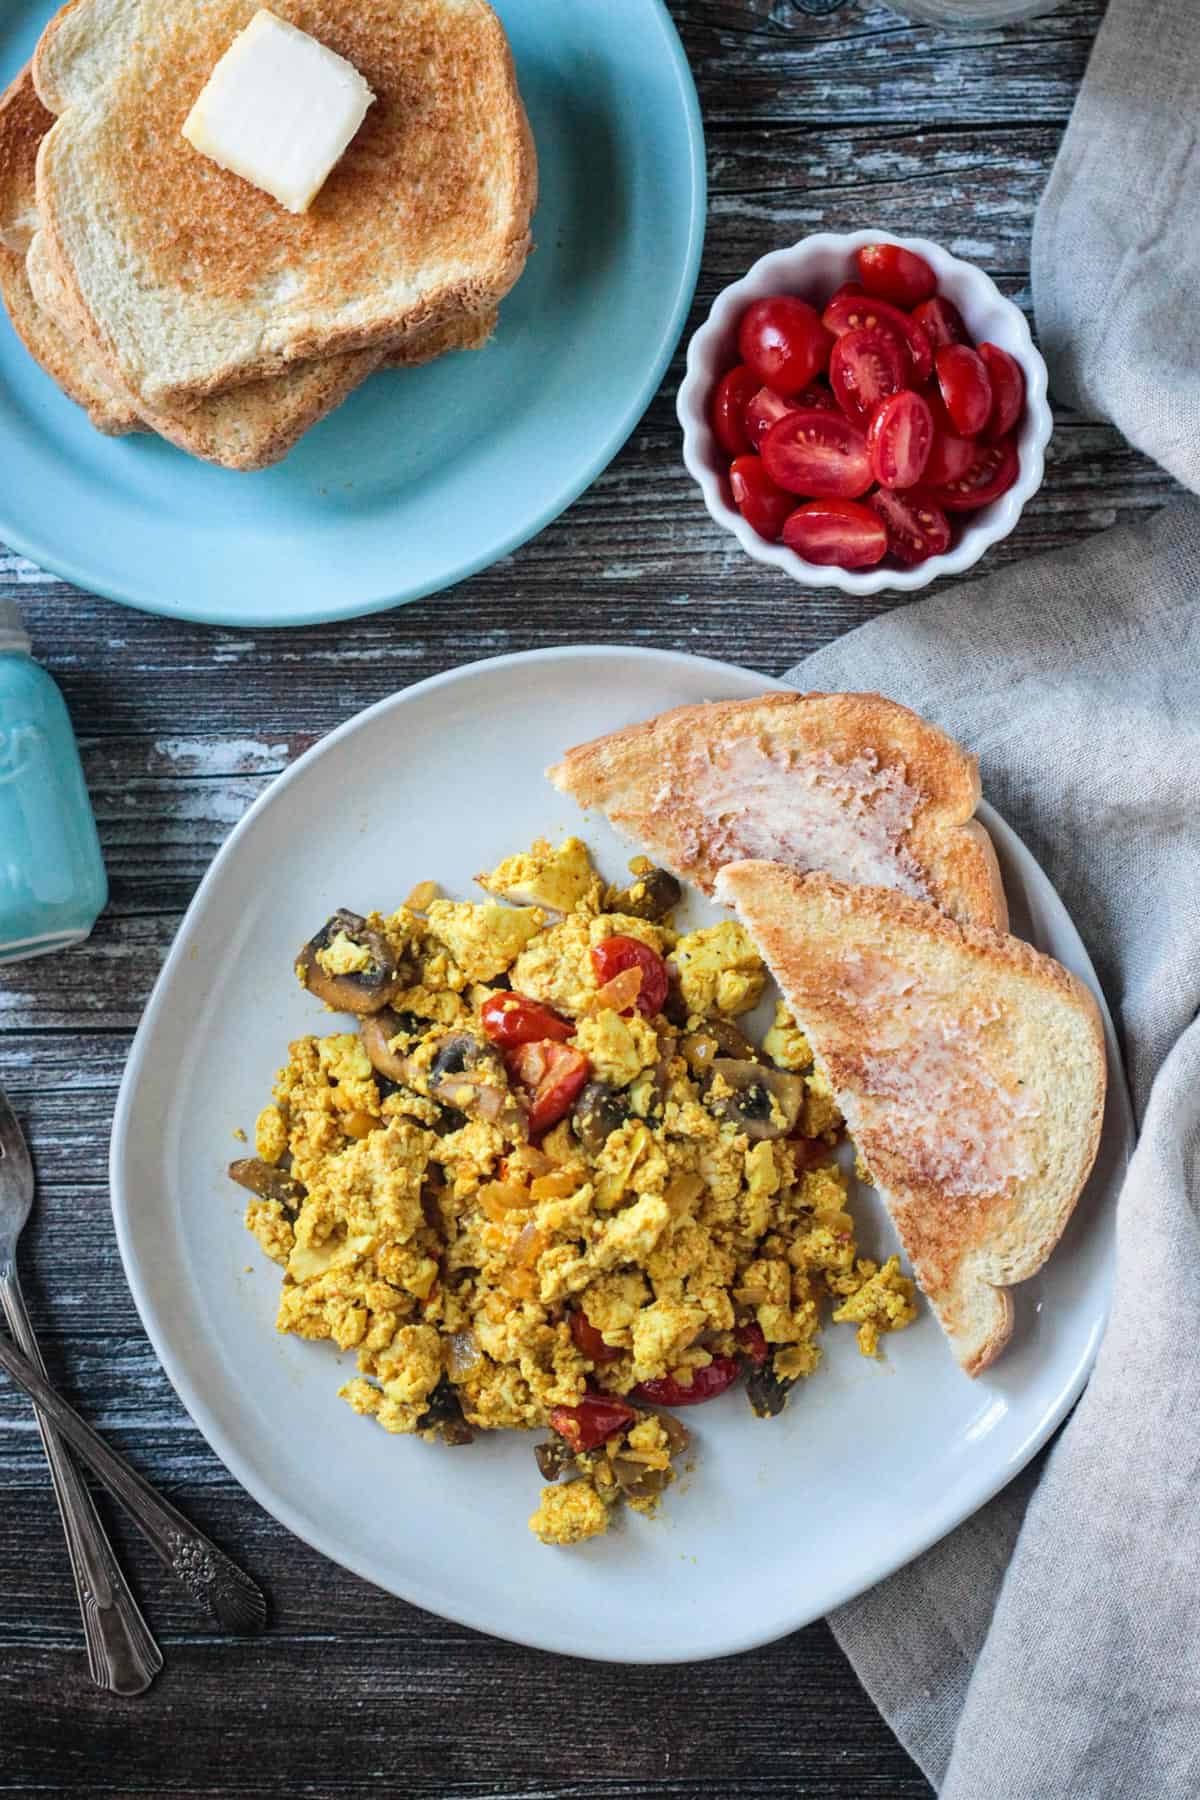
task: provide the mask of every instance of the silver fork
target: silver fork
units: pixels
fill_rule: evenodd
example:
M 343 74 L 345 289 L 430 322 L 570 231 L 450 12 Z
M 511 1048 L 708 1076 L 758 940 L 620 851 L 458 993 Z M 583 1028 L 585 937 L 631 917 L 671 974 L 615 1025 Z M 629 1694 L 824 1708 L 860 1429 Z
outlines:
M 86 1487 L 61 1437 L 39 1408 L 34 1409 L 62 1521 L 82 1619 L 91 1678 L 99 1687 L 125 1696 L 144 1692 L 163 1665 L 162 1654 L 122 1576 L 114 1553 Z M 0 1089 L 0 1302 L 14 1340 L 42 1374 L 46 1372 L 19 1286 L 16 1263 L 17 1240 L 30 1212 L 34 1190 L 33 1166 L 21 1130 L 4 1094 Z

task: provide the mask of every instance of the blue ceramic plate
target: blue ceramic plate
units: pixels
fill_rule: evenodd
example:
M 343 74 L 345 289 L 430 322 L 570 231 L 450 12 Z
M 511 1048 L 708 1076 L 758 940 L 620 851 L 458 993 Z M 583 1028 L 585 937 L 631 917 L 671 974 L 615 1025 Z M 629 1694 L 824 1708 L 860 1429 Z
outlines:
M 517 548 L 568 506 L 614 457 L 656 390 L 678 340 L 694 288 L 702 243 L 706 191 L 703 135 L 694 87 L 675 29 L 659 0 L 493 0 L 510 37 L 539 152 L 541 200 L 535 222 L 537 252 L 503 309 L 496 341 L 483 353 L 462 353 L 422 370 L 378 374 L 275 469 L 239 475 L 204 466 L 155 438 L 104 439 L 35 366 L 0 317 L 0 539 L 78 585 L 152 612 L 220 625 L 298 625 L 365 614 L 445 589 Z M 0 77 L 16 73 L 52 9 L 47 0 L 16 0 L 0 9 Z

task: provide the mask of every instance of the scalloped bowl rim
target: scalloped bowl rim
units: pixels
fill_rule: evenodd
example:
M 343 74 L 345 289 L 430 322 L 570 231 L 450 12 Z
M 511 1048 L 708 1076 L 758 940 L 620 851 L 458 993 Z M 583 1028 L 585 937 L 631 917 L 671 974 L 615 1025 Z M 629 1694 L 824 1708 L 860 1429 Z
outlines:
M 676 412 L 683 431 L 683 463 L 698 484 L 710 517 L 732 533 L 752 558 L 814 588 L 832 588 L 867 597 L 887 589 L 915 592 L 943 575 L 964 573 L 1014 530 L 1026 504 L 1043 482 L 1046 448 L 1053 430 L 1046 365 L 1035 344 L 1025 315 L 980 267 L 957 257 L 930 240 L 864 228 L 851 233 L 817 233 L 760 257 L 744 275 L 717 294 L 708 317 L 689 340 L 685 375 L 677 393 Z M 708 399 L 721 372 L 720 353 L 738 314 L 749 301 L 804 284 L 804 267 L 825 254 L 847 258 L 860 246 L 878 241 L 898 245 L 926 257 L 939 276 L 939 292 L 946 276 L 1002 310 L 1012 325 L 1013 341 L 1004 346 L 1020 361 L 1026 380 L 1026 412 L 1018 443 L 1020 473 L 1012 488 L 972 519 L 951 551 L 911 568 L 876 568 L 858 571 L 808 563 L 787 547 L 764 540 L 724 498 L 716 462 L 719 455 L 708 418 Z

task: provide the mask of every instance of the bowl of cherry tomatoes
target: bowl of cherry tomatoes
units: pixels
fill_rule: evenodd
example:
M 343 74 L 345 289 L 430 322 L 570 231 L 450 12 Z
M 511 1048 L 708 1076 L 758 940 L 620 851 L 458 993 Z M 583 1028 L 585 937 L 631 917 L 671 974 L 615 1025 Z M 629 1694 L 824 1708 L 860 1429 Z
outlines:
M 943 574 L 964 572 L 1012 530 L 1043 477 L 1045 448 L 1052 432 L 1046 369 L 1023 314 L 983 272 L 928 241 L 866 230 L 848 234 L 818 234 L 760 259 L 744 278 L 723 290 L 691 342 L 676 407 L 684 435 L 684 459 L 714 519 L 733 533 L 752 557 L 804 583 L 864 595 L 888 588 L 915 591 Z

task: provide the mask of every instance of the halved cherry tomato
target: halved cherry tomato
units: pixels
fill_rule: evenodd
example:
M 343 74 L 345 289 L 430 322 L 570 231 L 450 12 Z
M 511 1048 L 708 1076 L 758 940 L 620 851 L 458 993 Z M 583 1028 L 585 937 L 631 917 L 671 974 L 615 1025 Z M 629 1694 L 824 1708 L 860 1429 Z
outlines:
M 928 461 L 934 435 L 932 414 L 925 400 L 915 392 L 903 390 L 884 401 L 871 421 L 867 435 L 868 450 L 875 479 L 883 485 L 894 488 L 908 488 L 920 481 Z
M 742 1354 L 757 1366 L 761 1367 L 766 1361 L 769 1355 L 769 1346 L 761 1327 L 755 1322 L 749 1322 L 737 1328 L 735 1336 Z
M 790 411 L 798 410 L 801 401 L 787 398 L 764 386 L 758 389 L 746 407 L 746 427 L 752 450 L 757 450 L 768 430 Z
M 619 1398 L 588 1392 L 579 1403 L 573 1407 L 557 1406 L 549 1412 L 549 1426 L 566 1440 L 571 1449 L 577 1453 L 596 1448 L 637 1419 L 637 1411 Z
M 848 281 L 834 291 L 826 305 L 830 305 L 845 296 L 864 296 L 866 291 L 860 281 Z
M 841 293 L 829 302 L 822 316 L 822 323 L 838 337 L 852 330 L 890 328 L 907 349 L 912 362 L 914 384 L 921 387 L 929 378 L 932 368 L 932 351 L 929 339 L 923 328 L 904 312 L 886 300 Z
M 574 1034 L 575 1025 L 544 1005 L 510 992 L 498 992 L 489 996 L 480 1007 L 481 1022 L 488 1038 L 504 1047 L 550 1039 L 564 1042 Z
M 816 309 L 794 296 L 779 295 L 754 302 L 743 316 L 739 329 L 740 358 L 759 376 L 760 381 L 786 396 L 798 392 L 826 367 L 833 342 Z
M 878 515 L 886 531 L 889 552 L 903 563 L 911 566 L 943 553 L 949 548 L 951 537 L 950 523 L 941 508 L 920 491 L 901 494 L 882 486 L 872 494 L 867 502 Z
M 504 1057 L 510 1075 L 526 1092 L 529 1098 L 528 1132 L 531 1138 L 541 1136 L 564 1117 L 591 1076 L 591 1063 L 581 1052 L 551 1039 L 513 1045 Z
M 784 397 L 767 387 L 760 388 L 746 407 L 746 428 L 754 450 L 760 449 L 762 439 L 773 424 L 788 413 L 804 408 L 831 411 L 839 410 L 832 390 L 822 383 L 812 383 L 794 397 Z
M 827 498 L 808 502 L 791 513 L 783 529 L 783 542 L 807 561 L 817 564 L 855 568 L 871 566 L 880 561 L 887 551 L 887 535 L 882 523 L 868 507 L 854 500 Z
M 653 948 L 639 939 L 624 935 L 616 935 L 603 940 L 591 949 L 592 967 L 601 986 L 626 969 L 638 968 L 642 975 L 642 984 L 635 1005 L 644 1016 L 651 1018 L 661 1011 L 669 992 L 669 979 L 665 963 Z
M 872 478 L 864 433 L 839 414 L 808 408 L 788 415 L 770 429 L 762 444 L 762 458 L 768 474 L 780 487 L 807 497 L 834 497 L 855 498 L 870 487 Z
M 1025 381 L 1022 368 L 1014 357 L 999 346 L 985 342 L 979 345 L 978 352 L 990 378 L 992 390 L 992 408 L 982 434 L 987 441 L 997 441 L 1011 431 L 1020 418 L 1025 402 Z
M 861 246 L 855 253 L 855 259 L 864 288 L 870 294 L 887 300 L 900 307 L 908 309 L 931 297 L 936 291 L 937 279 L 934 271 L 925 258 L 900 246 L 883 243 Z
M 743 516 L 756 532 L 770 542 L 778 542 L 785 521 L 795 505 L 795 496 L 779 487 L 766 471 L 760 456 L 749 454 L 735 460 L 730 468 L 730 484 L 735 502 Z
M 686 1386 L 670 1377 L 652 1379 L 640 1383 L 632 1390 L 636 1397 L 654 1405 L 673 1407 L 701 1403 L 723 1392 L 738 1379 L 739 1365 L 737 1358 L 717 1356 L 706 1367 L 694 1370 L 691 1384 Z
M 619 1348 L 609 1345 L 581 1308 L 577 1308 L 570 1313 L 570 1328 L 572 1337 L 581 1354 L 598 1366 L 609 1363 L 621 1355 Z
M 723 450 L 732 458 L 742 454 L 752 448 L 745 421 L 746 406 L 760 386 L 758 378 L 745 364 L 739 364 L 725 374 L 716 387 L 712 405 L 712 424 L 714 432 Z
M 908 386 L 911 362 L 903 345 L 892 331 L 860 329 L 846 333 L 837 339 L 830 360 L 829 377 L 832 390 L 842 411 L 855 423 L 866 426 L 883 400 Z
M 964 437 L 975 436 L 987 424 L 992 408 L 992 390 L 987 368 L 977 351 L 966 345 L 948 345 L 937 351 L 935 358 L 937 381 L 944 403 L 957 431 Z
M 931 390 L 924 395 L 929 406 L 934 427 L 934 439 L 924 476 L 925 486 L 941 485 L 958 479 L 970 466 L 976 454 L 977 447 L 974 440 L 959 435 L 939 394 Z
M 969 343 L 970 338 L 960 312 L 953 302 L 940 295 L 935 295 L 914 308 L 911 317 L 925 330 L 934 352 L 950 344 Z
M 977 444 L 974 459 L 965 473 L 951 482 L 928 489 L 928 495 L 939 507 L 948 512 L 962 512 L 974 510 L 989 504 L 1012 486 L 1019 472 L 1019 457 L 1010 436 L 995 444 Z

